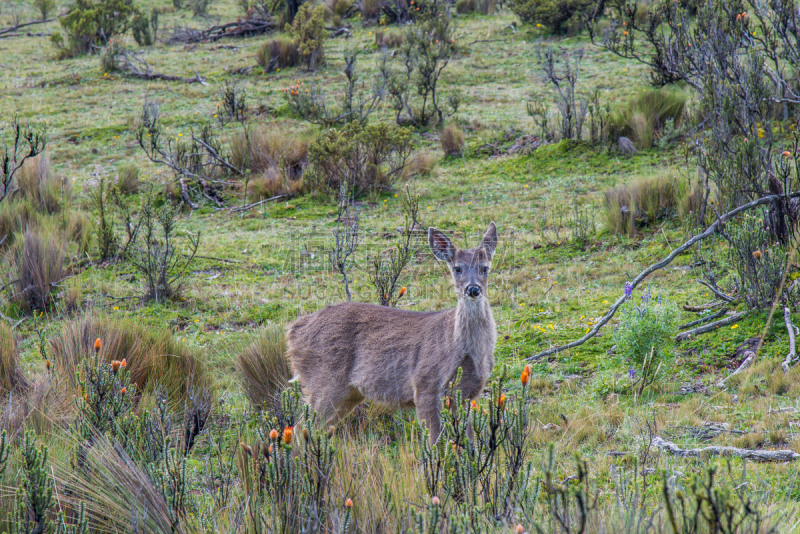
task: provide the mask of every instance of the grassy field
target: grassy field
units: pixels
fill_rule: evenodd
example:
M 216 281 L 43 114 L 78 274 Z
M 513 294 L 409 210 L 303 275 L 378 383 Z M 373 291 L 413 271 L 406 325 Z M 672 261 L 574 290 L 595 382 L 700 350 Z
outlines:
M 467 140 L 463 157 L 443 157 L 436 129 L 414 132 L 415 151 L 429 151 L 439 161 L 430 173 L 408 177 L 408 183 L 420 196 L 421 224 L 453 232 L 457 246 L 473 246 L 493 220 L 501 235 L 490 281 L 490 299 L 498 331 L 494 379 L 508 369 L 508 392 L 520 393 L 519 376 L 529 356 L 581 337 L 623 293 L 625 282 L 681 244 L 692 230 L 678 215 L 657 221 L 631 236 L 617 234 L 605 223 L 603 199 L 607 189 L 648 177 L 676 175 L 687 181 L 696 173 L 683 145 L 641 150 L 631 156 L 578 141 L 546 144 L 528 154 L 487 156 L 488 143 L 510 145 L 516 137 L 536 132 L 525 103 L 536 98 L 556 107 L 537 61 L 537 48 L 555 46 L 560 56 L 585 50 L 578 86 L 580 93 L 600 90 L 601 101 L 616 109 L 647 88 L 646 67 L 593 46 L 585 36 L 557 39 L 522 24 L 505 9 L 496 15 L 456 15 L 456 55 L 443 74 L 442 91 L 460 90 L 461 108 L 447 122 L 463 129 Z M 719 466 L 718 482 L 745 489 L 779 532 L 799 531 L 800 495 L 793 463 L 761 463 L 716 457 L 678 458 L 650 445 L 655 434 L 686 448 L 714 445 L 800 450 L 800 369 L 784 375 L 780 367 L 789 345 L 780 309 L 764 332 L 768 314 L 760 313 L 678 345 L 668 371 L 642 395 L 635 394 L 628 377 L 630 364 L 608 352 L 615 343 L 616 318 L 585 345 L 530 364 L 533 429 L 528 447 L 536 474 L 550 442 L 554 444 L 560 479 L 574 472 L 573 452 L 588 462 L 592 485 L 607 518 L 617 513 L 622 472 L 642 494 L 642 507 L 666 530 L 660 497 L 662 477 L 674 477 L 680 484 L 709 465 Z M 97 262 L 96 241 L 83 251 L 71 244 L 66 260 L 70 277 L 57 290 L 80 292 L 79 310 L 68 311 L 60 304 L 35 319 L 0 295 L 0 310 L 15 326 L 22 372 L 31 379 L 47 372 L 39 344 L 84 313 L 164 330 L 205 365 L 213 401 L 240 415 L 250 410 L 235 369 L 236 355 L 272 325 L 284 325 L 300 315 L 346 299 L 343 284 L 326 257 L 336 219 L 336 201 L 331 194 L 312 193 L 268 203 L 238 215 L 204 202 L 197 211 L 181 210 L 179 230 L 200 233 L 201 243 L 180 300 L 143 304 L 141 276 L 126 262 Z M 103 69 L 97 55 L 58 60 L 46 35 L 0 39 L 0 116 L 6 125 L 15 114 L 24 122 L 48 126 L 47 154 L 57 175 L 73 183 L 68 209 L 88 214 L 94 234 L 99 214 L 90 197 L 102 179 L 113 181 L 123 165 L 135 164 L 145 185 L 160 193 L 173 178 L 168 168 L 150 162 L 136 143 L 134 127 L 147 98 L 159 102 L 167 135 L 179 140 L 209 122 L 224 141 L 242 126 L 217 123 L 221 90 L 227 80 L 246 86 L 247 124 L 313 136 L 317 128 L 291 115 L 282 90 L 299 81 L 338 90 L 343 86 L 344 53 L 359 50 L 358 65 L 364 80 L 376 75 L 381 56 L 372 35 L 379 28 L 351 18 L 352 38 L 329 39 L 325 44 L 326 65 L 310 73 L 298 67 L 267 73 L 256 64 L 255 54 L 268 36 L 185 45 L 156 44 L 141 51 L 154 71 L 181 76 L 201 75 L 206 84 L 138 80 Z M 395 498 L 407 508 L 422 510 L 430 496 L 415 474 L 413 411 L 390 416 L 369 409 L 353 417 L 336 442 L 338 462 L 374 466 L 359 487 L 356 468 L 338 487 L 355 502 L 356 527 L 369 532 L 376 521 L 367 508 L 386 483 L 403 489 Z M 353 301 L 375 302 L 375 291 L 367 276 L 371 257 L 392 246 L 403 219 L 400 182 L 395 190 L 371 193 L 356 203 L 362 237 L 352 275 Z M 402 309 L 435 310 L 456 305 L 446 270 L 424 247 L 400 279 L 407 292 L 398 305 Z M 696 282 L 695 255 L 684 254 L 633 292 L 637 299 L 645 289 L 678 306 L 709 302 L 708 290 Z M 243 14 L 234 0 L 212 2 L 209 20 L 193 18 L 189 11 L 164 10 L 159 26 L 205 26 Z M 763 334 L 765 340 L 755 365 L 721 389 L 714 385 L 742 362 L 742 350 Z M 0 4 L 0 27 L 38 17 L 28 1 L 14 0 Z M 68 456 L 69 442 L 55 426 L 42 430 L 56 458 Z M 497 531 L 508 531 L 534 517 L 521 513 L 496 524 Z M 211 531 L 224 528 L 205 517 L 186 529 Z M 393 121 L 392 110 L 382 107 L 372 121 Z M 30 31 L 53 33 L 60 28 L 54 21 Z M 211 498 L 198 489 L 197 515 Z M 589 237 L 584 244 L 574 238 L 582 224 Z M 139 0 L 147 8 L 167 4 L 162 0 Z M 136 210 L 145 199 L 142 192 L 129 200 Z M 243 201 L 234 190 L 227 199 L 233 206 Z M 695 314 L 681 311 L 680 323 L 695 319 Z M 4 480 L 13 496 L 14 478 Z M 128 34 L 122 43 L 137 48 Z

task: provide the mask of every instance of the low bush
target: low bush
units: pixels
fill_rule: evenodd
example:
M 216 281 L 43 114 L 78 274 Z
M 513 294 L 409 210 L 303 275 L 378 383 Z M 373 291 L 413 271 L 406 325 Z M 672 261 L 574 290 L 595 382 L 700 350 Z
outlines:
M 256 54 L 256 61 L 265 71 L 270 72 L 278 69 L 296 66 L 300 64 L 300 53 L 298 47 L 293 40 L 287 37 L 277 37 L 279 38 L 269 40 L 260 47 Z
M 623 136 L 631 138 L 639 149 L 651 148 L 662 132 L 666 132 L 668 127 L 675 128 L 680 126 L 684 117 L 688 96 L 678 87 L 662 87 L 660 88 L 649 88 L 618 108 L 609 118 L 609 136 L 613 139 Z
M 281 406 L 281 393 L 288 385 L 288 381 L 291 377 L 287 357 L 285 353 L 286 347 L 283 328 L 278 325 L 272 325 L 264 329 L 259 335 L 256 341 L 242 351 L 237 357 L 236 368 L 246 395 L 252 404 L 259 408 L 265 407 L 271 411 Z
M 125 33 L 129 27 L 130 21 L 135 12 L 132 0 L 76 0 L 67 14 L 60 18 L 60 23 L 65 33 L 52 33 L 51 38 L 52 42 L 59 50 L 60 57 L 75 57 L 92 51 L 92 46 L 106 46 L 113 37 Z
M 314 176 L 323 186 L 336 191 L 345 185 L 356 196 L 374 190 L 390 189 L 397 179 L 402 177 L 412 149 L 412 136 L 409 130 L 385 123 L 362 125 L 358 123 L 352 123 L 339 130 L 324 130 L 309 148 L 309 158 Z
M 673 354 L 679 316 L 678 310 L 674 305 L 660 297 L 653 296 L 648 288 L 638 299 L 631 293 L 622 311 L 620 322 L 615 331 L 615 339 L 617 346 L 617 354 L 625 360 L 631 367 L 629 371 L 629 379 L 638 385 L 639 394 L 662 374 L 666 372 L 670 358 Z
M 451 157 L 459 156 L 463 155 L 465 143 L 462 130 L 455 126 L 449 125 L 442 130 L 440 137 L 440 144 L 445 155 Z
M 290 33 L 297 47 L 300 57 L 308 70 L 312 70 L 325 64 L 325 58 L 323 44 L 329 32 L 325 29 L 325 22 L 326 8 L 322 5 L 312 6 L 309 1 L 300 6 L 291 25 L 287 24 L 286 31 Z
M 403 43 L 404 39 L 402 31 L 387 28 L 385 29 L 375 29 L 375 44 L 380 48 L 390 48 L 392 49 L 400 47 Z
M 5 396 L 15 390 L 27 388 L 28 382 L 19 365 L 19 354 L 16 337 L 11 328 L 4 323 L 0 323 L 0 395 Z
M 49 338 L 49 352 L 54 366 L 62 377 L 75 387 L 76 373 L 82 360 L 93 355 L 96 340 L 101 339 L 100 359 L 104 362 L 125 359 L 130 376 L 140 392 L 152 391 L 157 383 L 168 391 L 171 399 L 177 401 L 184 399 L 187 393 L 187 380 L 198 385 L 207 384 L 209 379 L 195 350 L 191 349 L 180 343 L 166 330 L 152 327 L 133 320 L 90 316 L 68 320 L 59 330 Z
M 65 246 L 62 238 L 49 228 L 28 228 L 22 233 L 21 240 L 15 243 L 9 251 L 9 261 L 12 279 L 13 299 L 26 314 L 35 310 L 44 311 L 50 309 L 55 300 L 56 283 L 60 282 L 67 274 L 64 268 Z
M 458 0 L 456 3 L 456 11 L 461 14 L 474 13 L 479 13 L 485 15 L 490 15 L 495 13 L 497 1 L 495 0 Z
M 158 33 L 159 21 L 158 22 L 159 13 L 157 9 L 152 9 L 148 18 L 143 11 L 137 10 L 131 22 L 131 27 L 134 39 L 139 46 L 150 46 L 156 43 Z
M 139 192 L 142 184 L 140 177 L 140 172 L 138 167 L 133 164 L 123 164 L 118 169 L 117 179 L 115 185 L 117 191 L 123 195 L 131 195 Z
M 628 184 L 619 185 L 606 191 L 604 197 L 604 214 L 606 226 L 610 231 L 620 234 L 634 235 L 639 227 L 645 226 L 665 217 L 670 216 L 678 211 L 678 207 L 685 195 L 684 188 L 680 178 L 673 174 L 666 173 L 651 177 L 638 179 Z
M 34 0 L 33 4 L 40 13 L 42 21 L 43 20 L 47 19 L 50 14 L 54 11 L 57 6 L 56 4 L 56 0 Z
M 549 32 L 560 34 L 570 33 L 576 35 L 582 28 L 582 16 L 588 8 L 594 7 L 595 3 L 591 0 L 510 0 L 509 7 L 520 19 L 523 23 L 543 25 Z

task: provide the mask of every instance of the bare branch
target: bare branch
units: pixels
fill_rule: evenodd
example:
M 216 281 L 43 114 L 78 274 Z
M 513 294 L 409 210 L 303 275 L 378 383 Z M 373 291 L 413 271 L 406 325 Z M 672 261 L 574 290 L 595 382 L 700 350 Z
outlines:
M 736 322 L 750 313 L 749 311 L 745 311 L 727 317 L 718 321 L 684 332 L 680 333 L 676 336 L 676 341 L 683 341 L 697 335 L 712 331 L 720 327 Z
M 786 462 L 800 459 L 800 455 L 792 450 L 772 450 L 768 451 L 744 449 L 726 446 L 710 446 L 702 448 L 688 449 L 683 449 L 671 442 L 657 436 L 653 438 L 652 444 L 657 447 L 665 450 L 671 454 L 680 457 L 700 457 L 708 455 L 731 456 L 737 457 L 758 462 Z
M 797 357 L 796 354 L 796 328 L 792 322 L 790 310 L 787 305 L 784 309 L 784 319 L 789 337 L 789 351 L 781 366 L 785 374 L 789 372 L 789 367 Z

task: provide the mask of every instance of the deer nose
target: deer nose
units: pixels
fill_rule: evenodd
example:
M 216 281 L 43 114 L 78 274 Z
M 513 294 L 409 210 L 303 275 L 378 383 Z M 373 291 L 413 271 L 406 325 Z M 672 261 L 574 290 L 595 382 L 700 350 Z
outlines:
M 480 296 L 481 292 L 481 290 L 479 286 L 472 285 L 467 287 L 465 292 L 467 296 L 471 297 L 472 298 L 476 298 Z

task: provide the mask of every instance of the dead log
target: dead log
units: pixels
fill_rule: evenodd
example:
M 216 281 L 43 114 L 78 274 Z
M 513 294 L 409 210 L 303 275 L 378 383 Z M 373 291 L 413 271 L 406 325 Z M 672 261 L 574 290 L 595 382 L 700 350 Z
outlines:
M 181 178 L 179 181 L 181 192 L 181 197 L 186 204 L 192 209 L 198 209 L 198 205 L 192 201 L 188 190 L 188 186 L 185 179 Z
M 749 367 L 754 361 L 756 357 L 756 352 L 751 351 L 747 351 L 743 354 L 745 354 L 746 358 L 733 373 L 724 378 L 717 383 L 717 387 L 723 388 L 725 384 L 730 378 L 739 374 Z
M 26 27 L 34 25 L 43 24 L 55 21 L 55 18 L 48 19 L 34 20 L 16 24 L 12 26 L 0 29 L 0 39 L 4 36 L 10 37 L 16 35 L 17 30 Z M 14 34 L 12 35 L 6 35 L 8 34 Z
M 656 436 L 652 439 L 652 444 L 657 447 L 665 450 L 672 455 L 680 457 L 700 457 L 706 455 L 733 457 L 739 457 L 743 459 L 759 462 L 786 462 L 800 459 L 800 454 L 792 450 L 769 450 L 771 451 L 743 449 L 726 446 L 708 446 L 703 448 L 687 449 L 683 449 L 673 443 Z
M 215 25 L 203 30 L 185 27 L 178 27 L 167 30 L 167 38 L 163 41 L 167 44 L 184 44 L 204 42 L 213 42 L 226 37 L 235 38 L 243 38 L 261 35 L 268 33 L 277 27 L 272 20 L 264 19 L 250 19 L 248 20 L 236 21 L 219 25 Z
M 785 374 L 788 373 L 790 366 L 796 358 L 796 334 L 797 327 L 795 327 L 792 321 L 790 311 L 788 305 L 784 309 L 784 317 L 785 323 L 789 337 L 789 351 L 781 366 Z
M 749 311 L 745 311 L 724 318 L 718 321 L 705 325 L 680 333 L 676 337 L 676 341 L 683 341 L 691 337 L 705 333 L 716 329 L 717 328 L 733 323 L 748 315 Z
M 199 83 L 203 85 L 207 85 L 204 79 L 195 72 L 195 76 L 190 78 L 159 73 L 154 71 L 145 60 L 124 48 L 119 50 L 114 54 L 113 63 L 116 69 L 126 75 L 142 79 L 149 80 L 179 81 L 185 83 Z

